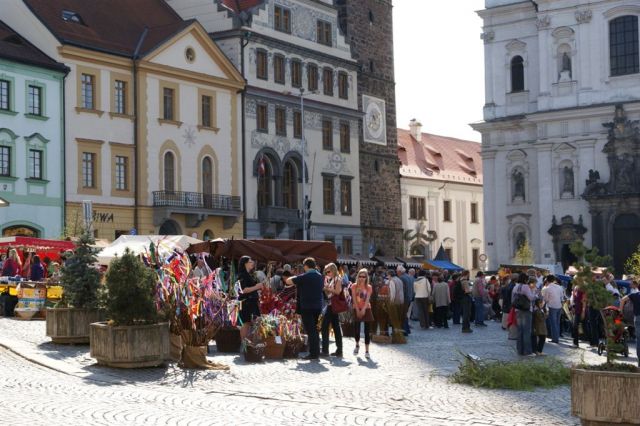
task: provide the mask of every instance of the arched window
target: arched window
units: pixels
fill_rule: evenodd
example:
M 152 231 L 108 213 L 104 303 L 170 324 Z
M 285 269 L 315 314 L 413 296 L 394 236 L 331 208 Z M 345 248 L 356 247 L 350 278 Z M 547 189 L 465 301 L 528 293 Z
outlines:
M 175 158 L 173 152 L 167 152 L 164 157 L 164 191 L 175 191 Z
M 204 241 L 208 241 L 213 239 L 214 238 L 214 234 L 213 233 L 211 230 L 208 229 L 204 231 L 203 238 Z
M 298 209 L 298 174 L 296 165 L 290 160 L 285 163 L 283 171 L 283 189 L 282 193 L 283 199 L 283 207 L 291 209 Z
M 638 73 L 640 64 L 639 63 L 638 21 L 638 16 L 628 15 L 616 18 L 610 21 L 609 26 L 609 36 L 610 64 L 611 76 L 615 76 Z
M 518 55 L 512 58 L 510 66 L 511 74 L 511 92 L 520 92 L 525 90 L 524 71 L 524 61 L 522 57 Z
M 572 57 L 571 46 L 567 44 L 563 44 L 558 47 L 557 55 L 558 67 L 558 79 L 561 81 L 571 80 L 572 76 Z
M 516 169 L 512 171 L 511 177 L 512 197 L 512 201 L 526 201 L 525 176 L 521 169 Z
M 211 195 L 213 192 L 212 166 L 212 162 L 211 158 L 207 156 L 202 161 L 202 190 L 203 194 L 207 195 Z
M 267 156 L 263 156 L 260 161 L 258 179 L 258 199 L 259 207 L 267 207 L 273 205 L 273 167 Z

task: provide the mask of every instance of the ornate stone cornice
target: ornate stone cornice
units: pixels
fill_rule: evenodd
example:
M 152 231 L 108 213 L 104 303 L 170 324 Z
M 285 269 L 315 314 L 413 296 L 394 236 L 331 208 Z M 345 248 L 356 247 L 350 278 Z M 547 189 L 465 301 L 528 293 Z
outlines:
M 480 35 L 480 37 L 484 42 L 485 44 L 489 43 L 493 41 L 495 37 L 495 32 L 493 31 L 486 31 Z
M 590 10 L 583 10 L 579 11 L 575 11 L 575 17 L 578 24 L 588 23 L 591 21 L 592 17 L 592 11 Z
M 537 29 L 540 30 L 548 28 L 551 24 L 551 18 L 549 15 L 545 15 L 537 19 L 536 24 Z

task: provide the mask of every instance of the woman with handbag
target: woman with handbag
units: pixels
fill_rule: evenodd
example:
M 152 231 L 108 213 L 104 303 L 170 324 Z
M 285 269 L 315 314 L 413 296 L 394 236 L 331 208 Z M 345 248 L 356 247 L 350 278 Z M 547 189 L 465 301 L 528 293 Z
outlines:
M 513 290 L 512 299 L 512 306 L 516 311 L 517 339 L 517 350 L 519 355 L 526 356 L 533 356 L 532 351 L 532 304 L 535 298 L 535 295 L 528 284 L 529 278 L 526 273 L 521 273 L 518 279 L 518 283 Z
M 363 268 L 356 274 L 356 283 L 351 286 L 351 290 L 354 310 L 354 315 L 355 337 L 356 345 L 354 351 L 354 355 L 358 355 L 359 349 L 360 334 L 361 328 L 361 323 L 364 323 L 365 343 L 365 358 L 370 359 L 369 348 L 371 339 L 370 324 L 374 319 L 370 303 L 370 298 L 373 291 L 372 287 L 369 283 L 369 275 L 367 269 Z
M 338 275 L 337 267 L 334 263 L 330 263 L 324 267 L 325 278 L 323 291 L 328 300 L 328 304 L 325 309 L 321 327 L 322 341 L 322 345 L 321 356 L 329 356 L 329 324 L 333 329 L 337 348 L 335 352 L 331 353 L 331 356 L 342 357 L 343 355 L 342 335 L 339 317 L 339 314 L 349 309 L 343 292 L 342 283 L 342 279 Z

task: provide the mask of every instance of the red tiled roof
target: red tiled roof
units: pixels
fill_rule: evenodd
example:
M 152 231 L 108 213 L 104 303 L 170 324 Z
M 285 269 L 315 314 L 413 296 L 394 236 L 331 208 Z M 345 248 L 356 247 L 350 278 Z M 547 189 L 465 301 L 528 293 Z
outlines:
M 62 71 L 68 70 L 65 65 L 57 62 L 45 54 L 22 37 L 11 28 L 7 24 L 0 20 L 0 57 L 13 61 L 47 68 Z
M 236 13 L 249 10 L 261 5 L 266 1 L 264 0 L 219 0 L 220 4 L 224 7 Z
M 453 181 L 463 183 L 482 184 L 482 173 L 481 144 L 476 142 L 425 133 L 422 134 L 420 143 L 412 136 L 409 130 L 398 129 L 398 155 L 401 162 L 401 176 Z
M 190 24 L 192 21 L 184 21 L 162 0 L 23 0 L 32 11 L 43 23 L 62 43 L 75 45 L 125 56 L 132 56 L 145 27 L 149 29 L 140 53 L 148 51 Z M 74 13 L 80 18 L 81 23 L 63 19 L 63 11 Z

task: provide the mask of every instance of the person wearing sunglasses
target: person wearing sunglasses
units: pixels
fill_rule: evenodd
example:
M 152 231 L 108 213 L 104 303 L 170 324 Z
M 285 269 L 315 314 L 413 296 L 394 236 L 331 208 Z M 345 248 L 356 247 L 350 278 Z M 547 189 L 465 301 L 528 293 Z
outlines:
M 371 308 L 370 299 L 373 290 L 369 282 L 369 275 L 367 269 L 364 268 L 359 270 L 356 276 L 356 282 L 351 287 L 355 321 L 354 322 L 354 333 L 356 344 L 354 351 L 354 355 L 358 355 L 359 349 L 360 334 L 361 328 L 361 323 L 364 323 L 365 343 L 365 358 L 370 359 L 369 348 L 371 337 L 370 323 L 374 320 Z

